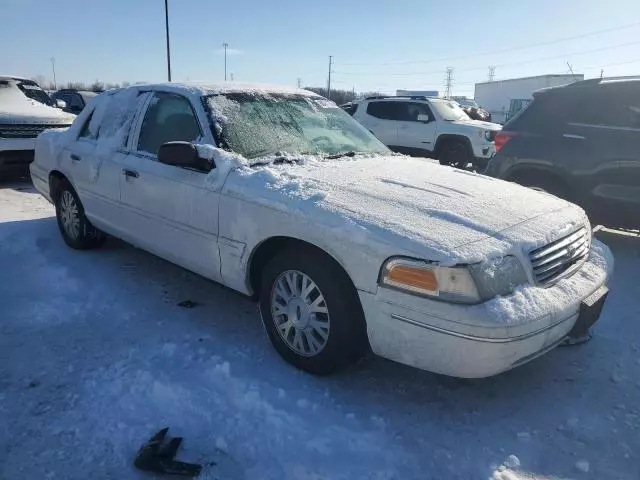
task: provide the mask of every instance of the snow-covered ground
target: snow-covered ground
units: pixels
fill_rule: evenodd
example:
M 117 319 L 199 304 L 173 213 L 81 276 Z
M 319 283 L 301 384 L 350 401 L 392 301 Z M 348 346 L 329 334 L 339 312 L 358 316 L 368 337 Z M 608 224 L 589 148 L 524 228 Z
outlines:
M 457 381 L 371 357 L 340 375 L 317 379 L 283 363 L 267 341 L 252 301 L 112 238 L 101 250 L 82 252 L 67 249 L 59 235 L 52 208 L 26 184 L 2 184 L 0 196 L 0 479 L 135 479 L 152 478 L 133 469 L 132 460 L 141 443 L 163 426 L 171 426 L 170 434 L 186 437 L 178 458 L 207 464 L 200 479 L 452 479 L 581 478 L 638 480 L 640 473 L 640 286 L 640 237 L 608 232 L 597 234 L 612 248 L 617 266 L 607 304 L 593 341 L 581 347 L 558 349 L 531 363 L 500 376 L 480 381 Z M 199 303 L 191 310 L 176 305 L 184 299 Z

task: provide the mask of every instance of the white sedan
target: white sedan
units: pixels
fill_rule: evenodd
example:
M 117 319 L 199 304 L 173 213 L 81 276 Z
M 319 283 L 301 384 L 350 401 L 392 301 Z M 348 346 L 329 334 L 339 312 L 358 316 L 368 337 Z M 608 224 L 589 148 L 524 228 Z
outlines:
M 461 377 L 487 377 L 522 364 L 558 345 L 569 334 L 582 335 L 601 313 L 614 260 L 606 246 L 592 238 L 588 220 L 581 208 L 546 194 L 424 160 L 395 155 L 335 104 L 305 90 L 233 85 L 199 86 L 172 84 L 138 86 L 107 92 L 95 98 L 67 131 L 47 131 L 39 136 L 31 172 L 35 187 L 55 205 L 61 236 L 72 249 L 99 247 L 108 233 L 258 300 L 263 324 L 275 348 L 287 361 L 311 373 L 326 374 L 348 365 L 370 349 L 378 355 L 434 372 Z

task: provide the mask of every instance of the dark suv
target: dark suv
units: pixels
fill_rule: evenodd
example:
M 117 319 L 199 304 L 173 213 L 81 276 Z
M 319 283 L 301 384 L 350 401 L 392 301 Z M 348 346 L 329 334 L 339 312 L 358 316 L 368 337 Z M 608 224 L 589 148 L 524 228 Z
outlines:
M 625 228 L 640 228 L 640 77 L 585 80 L 565 86 L 547 89 L 535 93 L 533 102 L 523 111 L 509 121 L 495 139 L 497 153 L 490 162 L 485 173 L 491 176 L 542 189 L 580 205 L 589 213 L 592 223 Z

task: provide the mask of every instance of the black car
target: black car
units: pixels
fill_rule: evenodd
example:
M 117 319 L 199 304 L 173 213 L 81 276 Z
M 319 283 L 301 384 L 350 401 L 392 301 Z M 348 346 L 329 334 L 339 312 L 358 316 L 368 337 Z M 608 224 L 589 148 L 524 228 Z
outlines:
M 68 105 L 63 109 L 70 113 L 79 114 L 89 102 L 94 97 L 99 93 L 92 91 L 87 91 L 71 89 L 62 89 L 52 94 L 51 97 L 55 100 L 61 99 Z
M 485 173 L 491 176 L 538 188 L 578 204 L 585 208 L 594 224 L 633 229 L 640 228 L 640 77 L 624 77 L 618 78 L 585 80 L 568 85 L 535 92 L 533 103 L 506 123 L 503 130 L 496 137 L 495 142 L 497 153 L 490 162 Z

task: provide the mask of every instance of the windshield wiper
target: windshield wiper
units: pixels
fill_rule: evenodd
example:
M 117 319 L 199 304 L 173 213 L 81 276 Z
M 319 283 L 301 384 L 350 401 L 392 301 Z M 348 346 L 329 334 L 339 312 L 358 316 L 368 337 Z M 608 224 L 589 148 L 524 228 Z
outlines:
M 359 152 L 351 151 L 346 151 L 348 152 L 344 152 L 328 155 L 323 158 L 327 159 L 336 159 L 344 157 L 353 157 Z

